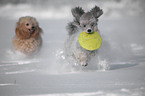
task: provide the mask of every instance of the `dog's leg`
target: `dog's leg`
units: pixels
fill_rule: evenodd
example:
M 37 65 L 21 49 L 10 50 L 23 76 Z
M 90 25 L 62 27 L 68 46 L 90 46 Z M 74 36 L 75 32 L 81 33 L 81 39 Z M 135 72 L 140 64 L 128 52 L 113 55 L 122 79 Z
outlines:
M 88 58 L 86 53 L 84 52 L 80 52 L 82 51 L 78 52 L 77 59 L 78 64 L 82 65 L 83 66 L 87 66 L 88 64 Z
M 80 64 L 83 66 L 87 66 L 88 64 L 88 62 L 86 61 L 88 61 L 86 56 L 82 56 L 80 60 Z

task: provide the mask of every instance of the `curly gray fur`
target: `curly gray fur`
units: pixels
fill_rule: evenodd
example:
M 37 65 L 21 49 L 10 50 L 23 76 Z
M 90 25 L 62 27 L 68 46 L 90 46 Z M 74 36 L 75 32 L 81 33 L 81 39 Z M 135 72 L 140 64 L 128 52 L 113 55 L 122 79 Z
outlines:
M 103 13 L 102 9 L 101 9 L 97 6 L 96 6 L 90 11 L 96 19 L 100 17 Z
M 72 14 L 77 22 L 78 20 L 79 22 L 80 17 L 85 13 L 83 9 L 80 7 L 76 7 L 71 10 Z
M 94 57 L 97 51 L 98 50 L 90 51 L 92 50 L 87 50 L 81 47 L 79 41 L 78 43 L 78 38 L 80 34 L 80 32 L 85 31 L 87 33 L 91 33 L 95 31 L 99 33 L 98 30 L 97 22 L 99 17 L 103 14 L 103 12 L 99 7 L 95 6 L 92 10 L 85 13 L 83 9 L 80 7 L 76 7 L 72 9 L 72 14 L 74 18 L 74 20 L 72 22 L 68 23 L 67 28 L 67 29 L 69 36 L 65 44 L 65 49 L 66 57 L 71 59 L 69 60 L 68 58 L 68 60 L 71 64 L 73 59 L 75 62 L 75 63 L 79 64 L 83 66 L 87 66 L 88 62 L 90 61 L 92 57 Z

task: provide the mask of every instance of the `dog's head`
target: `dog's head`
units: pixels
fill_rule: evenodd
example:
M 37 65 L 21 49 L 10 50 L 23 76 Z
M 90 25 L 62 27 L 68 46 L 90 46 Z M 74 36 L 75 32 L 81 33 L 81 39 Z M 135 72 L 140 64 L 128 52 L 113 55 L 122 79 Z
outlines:
M 75 20 L 74 21 L 74 25 L 78 26 L 79 27 L 84 31 L 88 33 L 92 33 L 94 30 L 98 30 L 97 25 L 98 19 L 103 13 L 103 12 L 99 7 L 95 6 L 91 11 L 85 13 L 83 9 L 79 7 L 77 7 L 73 9 L 72 10 L 72 15 L 74 16 Z
M 38 23 L 35 18 L 28 16 L 24 17 L 21 17 L 17 23 L 16 32 L 17 37 L 23 39 L 27 39 L 32 37 L 36 37 L 39 36 L 42 31 L 43 30 L 39 27 Z

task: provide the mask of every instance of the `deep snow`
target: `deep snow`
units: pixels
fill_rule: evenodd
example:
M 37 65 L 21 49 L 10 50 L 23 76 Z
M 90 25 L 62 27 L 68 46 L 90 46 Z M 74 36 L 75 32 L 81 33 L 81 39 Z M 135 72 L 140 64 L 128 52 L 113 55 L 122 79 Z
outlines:
M 0 96 L 145 96 L 145 64 L 144 60 L 145 56 L 145 43 L 144 45 L 145 37 L 145 28 L 144 7 L 140 6 L 143 4 L 143 0 L 135 0 L 132 2 L 130 2 L 134 0 L 121 0 L 117 2 L 113 0 L 111 0 L 112 3 L 105 1 L 98 1 L 98 3 L 105 12 L 103 16 L 99 20 L 99 25 L 98 25 L 104 41 L 102 46 L 99 50 L 98 57 L 100 58 L 96 58 L 97 62 L 92 60 L 92 62 L 86 67 L 75 66 L 69 65 L 65 59 L 63 52 L 64 43 L 67 38 L 67 32 L 65 28 L 68 22 L 73 19 L 70 12 L 71 7 L 75 7 L 75 4 L 83 6 L 87 11 L 95 5 L 94 1 L 89 2 L 85 1 L 83 5 L 80 0 L 79 4 L 75 2 L 72 3 L 67 1 L 66 6 L 59 6 L 60 8 L 41 6 L 40 2 L 36 3 L 39 5 L 35 6 L 31 5 L 29 1 L 28 4 L 21 4 L 15 5 L 11 4 L 1 5 L 0 8 L 0 27 L 1 31 L 0 40 Z M 12 44 L 12 40 L 14 36 L 15 32 L 16 23 L 19 17 L 26 15 L 31 15 L 35 17 L 38 21 L 40 26 L 43 30 L 45 34 L 42 34 L 43 40 L 43 46 L 39 54 L 31 58 L 26 58 L 22 55 L 14 52 Z M 109 70 L 106 70 L 106 66 L 109 67 Z M 125 9 L 127 12 L 122 11 Z

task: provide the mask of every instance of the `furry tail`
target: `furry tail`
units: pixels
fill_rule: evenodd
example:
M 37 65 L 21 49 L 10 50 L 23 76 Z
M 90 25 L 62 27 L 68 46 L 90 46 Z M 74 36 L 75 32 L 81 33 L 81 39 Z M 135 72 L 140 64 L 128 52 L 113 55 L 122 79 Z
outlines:
M 78 28 L 75 24 L 74 26 L 74 22 L 70 22 L 70 24 L 69 22 L 67 26 L 66 26 L 69 36 L 77 32 L 78 30 Z

